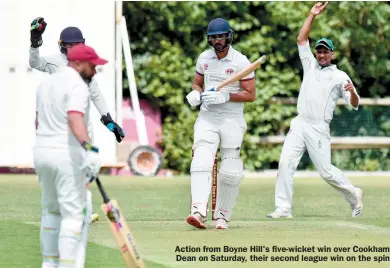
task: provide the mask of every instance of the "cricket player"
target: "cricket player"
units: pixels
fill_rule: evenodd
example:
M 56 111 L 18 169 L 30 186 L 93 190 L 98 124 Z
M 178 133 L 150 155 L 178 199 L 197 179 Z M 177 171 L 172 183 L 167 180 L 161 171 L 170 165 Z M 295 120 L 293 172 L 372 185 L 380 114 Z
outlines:
M 50 74 L 58 72 L 59 70 L 67 65 L 67 59 L 66 57 L 68 49 L 80 43 L 85 43 L 85 40 L 80 30 L 75 27 L 68 27 L 63 30 L 60 35 L 59 46 L 61 53 L 56 54 L 45 57 L 40 57 L 39 51 L 39 47 L 43 44 L 42 35 L 44 32 L 47 25 L 43 17 L 39 17 L 32 21 L 30 34 L 31 46 L 29 52 L 29 61 L 30 67 Z M 101 122 L 115 135 L 117 142 L 121 142 L 126 135 L 120 126 L 112 120 L 107 105 L 103 96 L 95 79 L 89 81 L 90 96 L 96 107 L 101 115 Z M 99 215 L 96 213 L 91 216 L 91 222 L 95 222 L 99 219 Z M 88 190 L 88 199 L 91 199 L 91 192 Z M 90 201 L 90 206 L 92 206 L 92 201 Z
M 315 42 L 315 56 L 312 54 L 308 38 L 313 21 L 326 7 L 328 3 L 324 4 L 320 3 L 315 4 L 301 29 L 297 38 L 299 55 L 303 66 L 304 73 L 297 104 L 298 115 L 291 122 L 289 132 L 286 137 L 282 150 L 279 162 L 279 168 L 275 188 L 275 200 L 276 210 L 268 215 L 269 218 L 292 218 L 293 179 L 293 175 L 305 150 L 309 151 L 309 155 L 321 177 L 343 195 L 352 208 L 352 217 L 357 217 L 362 214 L 363 206 L 363 189 L 354 187 L 341 170 L 331 164 L 331 141 L 329 125 L 332 119 L 337 100 L 341 97 L 357 111 L 360 98 L 349 76 L 331 63 L 335 48 L 332 41 L 327 38 L 321 38 Z
M 43 259 L 42 268 L 55 267 L 84 267 L 88 227 L 88 215 L 92 212 L 87 209 L 87 187 L 90 179 L 96 177 L 100 169 L 99 149 L 92 145 L 91 137 L 92 133 L 89 122 L 90 91 L 85 80 L 91 80 L 96 72 L 95 66 L 107 64 L 106 60 L 100 58 L 93 49 L 83 44 L 72 47 L 67 56 L 68 60 L 68 66 L 46 78 L 37 88 L 36 99 L 36 143 L 34 149 L 34 163 L 42 191 L 42 203 L 43 211 L 41 225 L 41 248 Z
M 216 229 L 227 229 L 238 194 L 240 183 L 243 177 L 243 163 L 240 157 L 240 153 L 244 134 L 247 127 L 243 114 L 244 102 L 253 102 L 256 96 L 254 71 L 238 82 L 233 83 L 223 88 L 219 91 L 215 91 L 214 87 L 250 64 L 249 59 L 232 47 L 233 32 L 227 20 L 218 17 L 208 24 L 206 36 L 211 48 L 200 54 L 196 64 L 196 71 L 193 81 L 192 90 L 186 97 L 189 103 L 193 107 L 201 105 L 199 114 L 194 127 L 193 159 L 191 165 L 191 213 L 187 219 L 187 223 L 198 228 L 206 228 L 207 210 L 207 204 L 211 190 L 212 177 L 211 177 L 214 160 L 218 148 L 220 145 L 221 161 L 218 177 L 218 187 L 216 208 L 214 216 L 217 220 Z

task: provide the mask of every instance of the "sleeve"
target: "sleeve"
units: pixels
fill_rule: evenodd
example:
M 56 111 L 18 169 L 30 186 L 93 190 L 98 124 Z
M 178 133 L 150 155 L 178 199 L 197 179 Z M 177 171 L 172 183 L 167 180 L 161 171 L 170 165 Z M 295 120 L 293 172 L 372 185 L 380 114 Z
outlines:
M 89 86 L 91 99 L 93 102 L 98 111 L 99 111 L 100 115 L 107 115 L 109 112 L 108 107 L 106 103 L 105 99 L 102 93 L 101 92 L 97 82 L 96 79 L 92 79 L 92 80 Z
M 204 76 L 204 71 L 201 61 L 201 57 L 199 57 L 196 64 L 196 73 L 199 75 Z
M 239 63 L 239 69 L 238 71 L 244 70 L 243 69 L 251 64 L 251 63 L 246 56 L 243 56 Z M 252 72 L 245 77 L 240 80 L 240 81 L 244 81 L 253 79 L 255 77 L 255 73 L 254 71 Z
M 299 55 L 304 71 L 310 68 L 311 67 L 313 67 L 316 60 L 310 48 L 310 44 L 308 39 L 306 42 L 307 43 L 303 45 L 299 45 L 298 43 L 298 49 Z
M 342 98 L 343 98 L 347 105 L 348 104 L 350 105 L 354 108 L 352 109 L 358 110 L 359 106 L 360 101 L 360 97 L 358 94 L 358 106 L 356 107 L 354 107 L 352 106 L 351 101 L 351 94 L 350 92 L 345 90 L 344 87 L 348 82 L 348 81 L 352 82 L 352 81 L 349 76 L 345 73 L 344 72 L 342 83 L 340 89 L 340 94 Z M 356 92 L 356 87 L 355 90 Z
M 84 114 L 88 111 L 87 110 L 89 99 L 89 91 L 87 85 L 77 84 L 75 84 L 69 92 L 67 98 L 66 107 L 66 111 L 67 113 L 72 112 L 78 112 Z
M 53 73 L 57 71 L 59 67 L 53 62 L 44 57 L 40 57 L 39 50 L 39 48 L 36 48 L 30 47 L 29 54 L 29 64 L 31 68 L 44 72 L 48 72 L 49 74 Z

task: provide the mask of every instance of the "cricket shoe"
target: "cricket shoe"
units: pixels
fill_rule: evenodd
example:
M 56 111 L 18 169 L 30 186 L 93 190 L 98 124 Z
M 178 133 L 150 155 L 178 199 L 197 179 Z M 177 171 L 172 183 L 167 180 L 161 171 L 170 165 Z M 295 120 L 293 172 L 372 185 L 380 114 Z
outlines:
M 100 217 L 99 214 L 95 213 L 91 216 L 91 223 L 94 223 L 98 221 Z
M 272 218 L 276 219 L 281 218 L 292 218 L 292 217 L 291 213 L 287 213 L 279 211 L 280 210 L 275 210 L 275 211 L 267 215 L 267 218 Z
M 200 229 L 206 229 L 207 227 L 205 223 L 207 219 L 201 216 L 200 213 L 196 212 L 195 213 L 188 216 L 187 221 L 188 224 Z
M 351 206 L 352 208 L 352 217 L 358 217 L 362 215 L 363 209 L 363 190 L 359 188 L 357 188 L 358 194 L 358 199 L 356 203 L 356 204 Z
M 222 218 L 218 219 L 217 220 L 216 225 L 216 229 L 228 229 L 228 224 L 226 220 L 224 219 L 220 219 Z

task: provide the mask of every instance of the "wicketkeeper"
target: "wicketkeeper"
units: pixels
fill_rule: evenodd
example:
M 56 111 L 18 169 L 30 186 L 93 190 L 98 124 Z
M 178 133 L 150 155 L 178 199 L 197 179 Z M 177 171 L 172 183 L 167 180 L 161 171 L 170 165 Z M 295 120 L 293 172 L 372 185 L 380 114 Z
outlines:
M 255 89 L 256 84 L 253 72 L 238 82 L 233 83 L 215 92 L 213 88 L 220 83 L 249 65 L 250 63 L 247 57 L 236 50 L 231 46 L 233 39 L 233 31 L 228 22 L 220 17 L 211 21 L 208 26 L 206 36 L 211 48 L 200 54 L 196 64 L 196 70 L 191 91 L 186 97 L 190 105 L 194 107 L 200 105 L 200 112 L 194 127 L 193 159 L 191 165 L 191 213 L 187 219 L 187 223 L 198 228 L 206 228 L 207 210 L 207 204 L 211 190 L 213 164 L 218 147 L 220 146 L 221 162 L 218 175 L 216 208 L 214 216 L 217 220 L 216 229 L 227 229 L 238 194 L 240 183 L 243 177 L 243 163 L 240 157 L 240 153 L 244 134 L 247 127 L 243 114 L 244 102 L 254 102 L 256 94 Z
M 91 211 L 87 201 L 87 189 L 90 179 L 96 177 L 100 169 L 99 149 L 92 145 L 92 129 L 88 128 L 90 121 L 90 91 L 85 81 L 91 80 L 96 73 L 95 66 L 107 64 L 106 60 L 100 58 L 93 49 L 83 44 L 73 46 L 67 55 L 68 61 L 68 66 L 49 76 L 38 86 L 36 96 L 36 143 L 34 149 L 34 163 L 42 191 L 42 215 L 40 236 L 42 258 L 43 256 L 42 268 L 65 267 L 84 268 L 89 220 Z
M 309 33 L 314 20 L 326 7 L 328 3 L 318 3 L 314 6 L 301 29 L 297 38 L 299 55 L 302 63 L 304 73 L 297 104 L 298 116 L 291 121 L 290 128 L 283 146 L 279 162 L 279 168 L 275 188 L 275 200 L 276 210 L 267 216 L 271 218 L 292 217 L 293 179 L 293 175 L 305 150 L 309 151 L 309 155 L 321 177 L 342 195 L 352 208 L 352 217 L 361 216 L 363 208 L 363 190 L 352 185 L 350 181 L 341 170 L 331 164 L 331 140 L 329 127 L 337 101 L 341 97 L 357 111 L 360 98 L 349 76 L 331 63 L 335 48 L 333 42 L 327 38 L 321 38 L 315 42 L 315 57 L 312 53 L 308 39 Z
M 68 49 L 76 45 L 85 43 L 85 40 L 81 31 L 76 27 L 68 27 L 63 30 L 60 35 L 59 45 L 60 53 L 43 57 L 40 56 L 39 52 L 39 48 L 43 43 L 42 35 L 46 28 L 47 24 L 42 16 L 32 20 L 30 34 L 31 46 L 29 52 L 29 61 L 30 67 L 40 71 L 49 73 L 50 74 L 57 72 L 68 64 L 67 55 Z M 125 136 L 125 134 L 121 127 L 111 118 L 106 102 L 95 79 L 85 80 L 89 84 L 90 96 L 101 116 L 101 121 L 115 136 L 118 143 L 122 141 Z M 96 213 L 91 216 L 91 222 L 96 222 L 100 216 Z M 88 198 L 91 199 L 91 192 L 88 190 Z M 89 203 L 92 208 L 92 200 Z M 89 126 L 91 129 L 92 125 Z

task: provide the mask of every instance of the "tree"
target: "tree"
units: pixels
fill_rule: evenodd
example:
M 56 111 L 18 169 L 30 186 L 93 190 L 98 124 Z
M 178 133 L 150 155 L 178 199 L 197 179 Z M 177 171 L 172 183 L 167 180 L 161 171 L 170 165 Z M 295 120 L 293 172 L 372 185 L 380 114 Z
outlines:
M 198 55 L 208 47 L 205 36 L 205 31 L 210 20 L 217 17 L 228 19 L 235 31 L 234 47 L 249 57 L 252 62 L 262 54 L 269 55 L 269 62 L 256 72 L 257 86 L 257 101 L 245 105 L 245 116 L 248 126 L 242 150 L 242 156 L 247 169 L 275 168 L 280 154 L 280 146 L 272 148 L 262 148 L 249 142 L 252 136 L 286 134 L 291 119 L 296 113 L 296 107 L 267 103 L 273 97 L 297 97 L 302 75 L 302 69 L 297 53 L 296 36 L 313 3 L 303 2 L 124 2 L 124 11 L 130 36 L 137 84 L 142 98 L 146 98 L 163 112 L 164 136 L 163 142 L 165 166 L 184 172 L 188 171 L 191 159 L 191 153 L 193 126 L 198 110 L 190 108 L 185 101 L 185 96 L 190 90 Z M 335 63 L 349 74 L 362 97 L 384 97 L 390 85 L 389 73 L 390 69 L 389 55 L 390 45 L 390 5 L 385 2 L 331 2 L 324 14 L 316 19 L 310 37 L 312 41 L 323 36 L 332 38 L 336 47 L 336 56 Z M 368 159 L 378 157 L 371 154 L 359 154 L 352 152 L 342 152 L 355 158 L 349 164 L 361 161 L 362 156 Z M 379 127 L 383 133 L 389 134 L 388 124 L 382 123 Z M 389 118 L 387 114 L 384 121 L 387 122 Z M 379 168 L 384 167 L 384 163 L 380 163 Z

